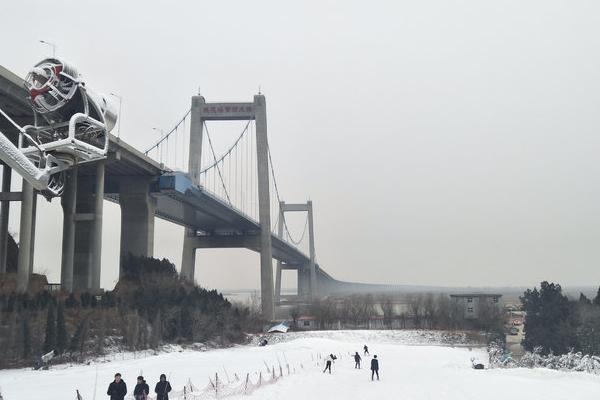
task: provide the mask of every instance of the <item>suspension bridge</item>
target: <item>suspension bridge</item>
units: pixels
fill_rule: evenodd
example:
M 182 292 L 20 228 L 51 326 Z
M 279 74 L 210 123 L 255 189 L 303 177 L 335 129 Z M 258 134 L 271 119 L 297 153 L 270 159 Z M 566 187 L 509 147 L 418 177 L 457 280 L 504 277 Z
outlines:
M 200 95 L 192 97 L 191 105 L 170 131 L 164 132 L 143 150 L 138 150 L 109 133 L 105 158 L 92 163 L 76 164 L 64 174 L 61 196 L 63 220 L 61 287 L 67 290 L 100 290 L 103 207 L 104 199 L 119 204 L 121 211 L 121 258 L 129 255 L 153 256 L 154 243 L 154 218 L 158 217 L 185 227 L 182 250 L 181 276 L 186 280 L 195 281 L 196 250 L 211 248 L 245 248 L 260 253 L 261 306 L 264 317 L 273 319 L 275 306 L 282 301 L 281 290 L 282 272 L 292 270 L 297 274 L 297 302 L 308 302 L 330 293 L 357 289 L 358 284 L 336 281 L 316 261 L 312 202 L 286 203 L 280 192 L 268 142 L 266 100 L 264 95 L 258 93 L 251 102 L 225 103 L 209 103 Z M 6 272 L 6 242 L 10 201 L 21 201 L 20 230 L 20 248 L 17 278 L 17 290 L 26 292 L 33 269 L 37 190 L 24 178 L 22 192 L 10 192 L 11 168 L 3 163 L 2 192 L 0 196 L 0 272 Z M 0 131 L 16 143 L 19 135 L 18 125 L 31 124 L 35 117 L 22 79 L 0 66 L 0 109 L 11 115 L 10 120 L 0 118 Z M 212 121 L 240 121 L 244 124 L 230 147 L 217 155 L 213 141 L 211 125 Z M 286 216 L 289 212 L 306 213 L 304 228 L 296 237 L 292 234 Z M 273 258 L 277 261 L 274 280 Z

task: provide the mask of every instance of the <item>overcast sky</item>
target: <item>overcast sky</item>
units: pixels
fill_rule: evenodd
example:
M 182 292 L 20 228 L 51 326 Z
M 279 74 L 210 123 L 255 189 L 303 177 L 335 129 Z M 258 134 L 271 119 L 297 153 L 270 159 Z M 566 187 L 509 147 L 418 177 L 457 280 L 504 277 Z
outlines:
M 317 261 L 336 278 L 352 281 L 453 286 L 478 285 L 534 285 L 546 279 L 569 285 L 596 285 L 600 283 L 600 134 L 600 52 L 600 3 L 595 1 L 302 1 L 160 1 L 19 1 L 3 1 L 0 31 L 1 64 L 22 76 L 51 50 L 40 39 L 58 43 L 57 55 L 77 66 L 89 86 L 100 92 L 115 92 L 124 96 L 121 138 L 143 150 L 156 136 L 151 127 L 171 128 L 189 107 L 190 97 L 200 90 L 208 101 L 250 101 L 260 86 L 267 99 L 269 139 L 281 191 L 288 202 L 301 202 L 310 197 L 314 202 Z M 219 288 L 246 288 L 259 286 L 259 257 L 247 251 L 199 250 L 195 274 L 202 285 Z M 39 198 L 35 269 L 48 273 L 51 281 L 59 281 L 62 214 L 58 200 L 48 203 Z M 112 288 L 117 272 L 120 216 L 118 206 L 105 203 L 102 284 Z M 155 255 L 180 263 L 183 229 L 160 220 L 156 223 Z M 11 232 L 18 231 L 17 205 L 12 207 Z M 215 143 L 223 150 L 231 139 L 215 135 Z M 295 219 L 291 230 L 302 231 L 302 221 Z M 294 280 L 287 276 L 284 285 L 291 286 Z

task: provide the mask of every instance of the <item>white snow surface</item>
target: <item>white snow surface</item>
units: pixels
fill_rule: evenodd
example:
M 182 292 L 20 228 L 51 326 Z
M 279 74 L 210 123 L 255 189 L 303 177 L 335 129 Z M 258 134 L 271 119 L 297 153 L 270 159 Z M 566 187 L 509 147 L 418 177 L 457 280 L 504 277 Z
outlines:
M 566 372 L 543 369 L 505 369 L 475 370 L 471 368 L 471 358 L 487 363 L 487 354 L 483 348 L 453 347 L 443 345 L 445 341 L 440 334 L 404 331 L 397 333 L 369 331 L 334 331 L 336 332 L 301 333 L 285 336 L 277 343 L 261 347 L 250 345 L 206 351 L 183 350 L 130 360 L 70 366 L 56 366 L 46 372 L 24 369 L 0 371 L 0 388 L 4 400 L 64 400 L 75 399 L 75 389 L 79 389 L 84 400 L 107 399 L 106 390 L 115 372 L 121 372 L 131 394 L 135 383 L 135 379 L 140 373 L 144 375 L 152 390 L 161 372 L 168 375 L 174 389 L 172 399 L 178 399 L 177 394 L 189 380 L 198 388 L 205 388 L 217 372 L 223 385 L 220 389 L 220 397 L 274 400 L 343 399 L 389 399 L 502 400 L 513 397 L 544 400 L 573 399 L 583 400 L 600 398 L 600 376 L 577 372 Z M 352 355 L 357 350 L 362 357 L 362 346 L 368 344 L 371 355 L 378 354 L 381 380 L 372 382 L 369 369 L 370 357 L 363 357 L 363 369 L 355 370 Z M 245 395 L 230 388 L 243 388 L 246 374 L 250 373 L 250 381 L 257 384 L 259 371 L 265 384 L 254 388 Z M 322 373 L 324 357 L 331 352 L 338 355 L 332 374 Z M 275 367 L 275 375 L 280 376 L 279 364 L 284 376 L 269 383 L 273 371 L 267 372 L 267 367 Z M 209 390 L 202 392 L 201 397 L 189 396 L 188 399 L 215 398 Z M 286 372 L 290 364 L 290 375 Z

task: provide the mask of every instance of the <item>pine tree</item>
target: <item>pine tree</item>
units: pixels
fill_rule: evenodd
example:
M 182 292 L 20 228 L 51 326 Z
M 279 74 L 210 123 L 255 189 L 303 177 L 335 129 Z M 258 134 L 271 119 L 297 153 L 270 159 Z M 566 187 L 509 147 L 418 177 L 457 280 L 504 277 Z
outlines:
M 23 344 L 23 357 L 26 358 L 30 357 L 31 353 L 31 332 L 29 324 L 29 317 L 28 313 L 24 313 L 22 324 Z
M 56 322 L 57 326 L 56 347 L 57 354 L 63 354 L 68 346 L 68 340 L 69 340 L 65 322 L 64 311 L 64 307 L 62 303 L 59 303 L 57 313 L 57 317 Z
M 600 288 L 599 286 L 597 293 L 597 294 L 593 301 L 593 304 L 597 306 L 600 306 Z
M 543 281 L 539 289 L 527 290 L 520 299 L 527 314 L 524 326 L 525 337 L 522 343 L 525 349 L 530 351 L 541 345 L 544 355 L 551 351 L 560 354 L 567 352 L 570 347 L 574 347 L 576 343 L 573 321 L 574 313 L 566 296 L 562 294 L 561 285 Z
M 48 310 L 46 328 L 44 346 L 43 348 L 45 353 L 47 353 L 55 349 L 57 341 L 56 330 L 56 319 L 54 301 L 49 302 Z
M 88 318 L 86 317 L 80 321 L 73 336 L 71 340 L 70 349 L 72 353 L 77 351 L 81 354 L 83 350 L 84 345 L 87 338 L 88 328 Z
M 591 305 L 592 303 L 592 301 L 587 298 L 588 297 L 583 294 L 584 293 L 580 293 L 579 302 L 580 304 L 587 305 Z

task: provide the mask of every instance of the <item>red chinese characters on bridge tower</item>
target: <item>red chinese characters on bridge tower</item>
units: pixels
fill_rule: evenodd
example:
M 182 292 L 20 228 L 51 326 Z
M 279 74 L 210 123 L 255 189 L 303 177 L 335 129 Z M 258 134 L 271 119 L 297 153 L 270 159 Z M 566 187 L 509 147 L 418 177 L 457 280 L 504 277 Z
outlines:
M 230 105 L 232 106 L 204 106 L 201 111 L 206 114 L 225 113 L 234 112 L 232 113 L 241 112 L 252 112 L 252 107 L 248 105 L 246 106 Z

